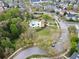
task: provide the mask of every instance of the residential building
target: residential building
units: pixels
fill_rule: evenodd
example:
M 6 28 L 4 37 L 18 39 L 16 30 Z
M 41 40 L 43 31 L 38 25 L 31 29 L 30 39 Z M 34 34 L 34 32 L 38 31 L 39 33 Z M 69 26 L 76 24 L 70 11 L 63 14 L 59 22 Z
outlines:
M 4 11 L 3 10 L 4 3 L 1 1 L 0 2 L 0 12 Z
M 75 14 L 68 13 L 66 16 L 67 21 L 68 20 L 72 20 L 71 19 L 75 21 L 78 20 L 79 17 Z
M 2 0 L 0 0 L 0 12 L 2 12 L 8 8 L 9 8 L 9 5 Z
M 72 19 L 73 17 L 73 20 L 75 15 L 69 13 L 69 14 L 66 15 L 67 20 L 68 19 Z
M 73 9 L 76 13 L 78 10 L 78 5 L 76 4 L 73 5 Z
M 11 8 L 13 7 L 17 7 L 22 11 L 26 10 L 25 9 L 25 5 L 23 0 L 4 0 L 9 6 Z
M 8 4 L 9 4 L 10 7 L 16 7 L 14 6 L 24 7 L 24 3 L 23 0 L 3 0 Z
M 51 0 L 30 0 L 30 3 L 38 3 L 47 2 Z
M 44 27 L 45 25 L 45 20 L 32 20 L 29 24 L 29 26 L 34 28 L 39 27 Z
M 55 6 L 53 5 L 46 5 L 48 6 L 44 6 L 44 10 L 47 11 L 54 11 Z
M 74 52 L 72 56 L 71 55 L 70 59 L 79 59 L 79 53 L 75 52 Z

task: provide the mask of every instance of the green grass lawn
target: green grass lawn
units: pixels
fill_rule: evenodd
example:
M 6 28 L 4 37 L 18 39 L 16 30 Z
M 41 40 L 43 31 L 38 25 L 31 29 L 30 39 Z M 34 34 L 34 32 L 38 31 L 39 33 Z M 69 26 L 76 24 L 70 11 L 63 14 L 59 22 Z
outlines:
M 37 32 L 38 34 L 48 36 L 46 35 L 50 35 L 50 31 L 49 30 L 45 28 L 46 29 L 43 29 Z
M 55 38 L 53 37 L 57 36 L 58 38 L 59 34 L 59 32 L 57 35 L 57 33 L 59 29 L 58 29 L 56 24 L 55 21 L 49 20 L 48 22 L 52 24 L 49 24 L 53 26 L 48 26 L 44 28 L 38 29 L 36 33 L 37 33 L 38 37 L 38 39 L 48 39 L 55 40 Z

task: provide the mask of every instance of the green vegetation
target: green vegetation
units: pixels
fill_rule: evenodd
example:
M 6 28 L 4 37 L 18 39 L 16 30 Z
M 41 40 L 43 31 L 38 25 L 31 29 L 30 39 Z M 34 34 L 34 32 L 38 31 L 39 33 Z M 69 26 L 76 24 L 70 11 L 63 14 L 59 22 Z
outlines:
M 8 10 L 1 14 L 0 15 L 0 21 L 7 20 L 18 17 L 20 17 L 20 12 L 18 8 L 12 8 Z
M 77 47 L 79 40 L 77 36 L 77 34 L 75 26 L 70 26 L 72 27 L 69 27 L 70 38 L 71 46 L 70 55 L 71 55 L 75 52 L 77 52 Z
M 38 34 L 48 36 L 46 35 L 50 35 L 50 31 L 47 29 L 43 29 L 40 31 L 38 31 Z
M 73 5 L 69 5 L 67 8 L 68 10 L 72 10 L 73 9 Z
M 52 17 L 47 14 L 42 14 L 44 15 L 41 15 L 43 19 L 48 20 L 52 20 Z
M 66 21 L 71 22 L 79 22 L 79 19 L 75 19 L 74 21 L 71 17 L 71 19 L 65 19 Z
M 49 15 L 45 14 L 42 15 L 39 19 L 41 18 L 47 20 L 51 20 L 47 22 L 51 22 L 53 23 L 49 24 L 54 26 L 49 26 L 42 28 L 43 29 L 38 28 L 39 31 L 38 31 L 35 29 L 31 28 L 27 25 L 29 25 L 29 20 L 34 19 L 34 16 L 28 12 L 23 12 L 23 13 L 18 10 L 20 9 L 16 8 L 12 8 L 10 9 L 5 11 L 1 14 L 0 15 L 0 54 L 1 52 L 0 57 L 0 59 L 8 58 L 10 55 L 18 49 L 25 46 L 28 47 L 26 46 L 31 46 L 35 45 L 41 48 L 46 50 L 52 55 L 55 53 L 53 52 L 51 47 L 53 40 L 54 39 L 55 39 L 58 34 L 59 36 L 58 32 L 60 33 L 57 28 L 53 28 L 56 27 L 57 27 L 54 20 L 53 22 L 52 20 L 52 19 Z
M 26 21 L 27 19 L 24 18 L 24 17 L 27 17 L 28 18 L 28 16 L 31 18 L 31 16 L 30 15 L 27 16 L 25 14 L 21 13 L 18 8 L 12 8 L 5 11 L 2 14 L 0 14 L 0 52 L 2 53 L 0 54 L 0 59 L 3 59 L 6 58 L 11 55 L 11 54 L 19 48 L 21 47 L 24 46 L 23 44 L 25 43 L 25 44 L 31 42 L 31 40 L 24 41 L 23 39 L 22 41 L 19 41 L 20 40 L 21 33 L 23 33 L 24 31 L 27 31 L 27 28 L 28 26 Z M 22 42 L 22 44 L 21 45 L 19 44 L 20 43 Z M 19 43 L 17 43 L 17 39 Z M 18 47 L 18 44 L 20 47 Z M 22 16 L 22 14 L 24 15 Z M 25 42 L 27 42 L 25 43 Z M 25 13 L 25 12 L 24 12 Z M 28 14 L 29 14 L 29 13 Z M 30 35 L 30 34 L 29 34 Z
M 49 56 L 43 55 L 33 55 L 25 59 L 37 58 L 44 58 Z

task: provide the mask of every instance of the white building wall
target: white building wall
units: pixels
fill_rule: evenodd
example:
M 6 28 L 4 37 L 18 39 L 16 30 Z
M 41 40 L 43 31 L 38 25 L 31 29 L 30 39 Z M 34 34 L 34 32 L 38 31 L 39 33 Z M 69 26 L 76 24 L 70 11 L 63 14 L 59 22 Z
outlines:
M 29 26 L 32 27 L 41 27 L 42 25 L 41 21 L 33 21 L 31 22 L 30 22 Z
M 51 0 L 41 0 L 36 2 L 32 2 L 31 0 L 28 2 L 33 3 L 38 3 L 47 2 Z

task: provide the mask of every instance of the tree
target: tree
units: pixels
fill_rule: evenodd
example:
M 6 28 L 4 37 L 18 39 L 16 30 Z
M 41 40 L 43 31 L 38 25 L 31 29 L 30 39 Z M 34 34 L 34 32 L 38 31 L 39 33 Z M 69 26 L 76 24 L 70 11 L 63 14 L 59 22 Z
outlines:
M 43 14 L 42 17 L 43 19 L 47 20 L 51 20 L 53 18 L 47 14 Z
M 4 54 L 4 50 L 0 45 L 0 59 L 3 59 L 5 57 Z
M 4 14 L 5 19 L 3 20 L 7 20 L 12 18 L 11 14 L 12 13 L 8 11 L 4 13 Z
M 67 8 L 68 10 L 72 10 L 73 9 L 73 5 L 69 5 Z
M 24 17 L 26 21 L 27 19 L 27 21 L 31 19 L 32 19 L 33 16 L 31 16 L 33 15 L 28 12 L 25 12 Z
M 13 18 L 9 20 L 11 22 L 9 23 L 16 24 L 19 22 L 21 22 L 22 19 L 19 17 L 15 18 Z
M 6 37 L 4 38 L 0 41 L 0 51 L 3 51 L 0 53 L 2 53 L 0 56 L 2 55 L 3 56 L 5 57 L 3 58 L 7 57 L 14 52 L 14 47 L 9 38 Z M 4 57 L 0 57 L 2 58 Z
M 28 22 L 27 24 L 26 20 L 25 20 L 20 23 L 22 31 L 22 32 L 27 31 L 28 27 Z
M 70 55 L 72 55 L 76 50 L 77 52 L 77 46 L 79 41 L 77 35 L 76 31 L 76 27 L 75 26 L 71 26 L 67 29 L 69 29 L 70 37 L 70 45 L 71 43 Z
M 20 13 L 19 9 L 17 8 L 12 8 L 7 11 L 6 12 L 7 16 L 9 12 L 10 14 L 10 16 L 8 16 L 14 18 L 19 17 Z
M 41 48 L 47 50 L 49 50 L 49 47 L 53 46 L 52 45 L 52 40 L 50 39 L 36 39 L 36 45 Z
M 16 24 L 11 24 L 10 27 L 11 33 L 16 34 L 20 33 L 19 32 L 18 28 L 17 28 Z
M 12 47 L 12 44 L 9 38 L 5 37 L 7 38 L 2 39 L 1 42 L 1 46 L 5 48 L 8 47 Z
M 11 34 L 10 37 L 11 39 L 15 39 L 19 36 L 20 32 L 17 26 L 15 25 L 17 24 L 11 24 L 10 26 L 10 30 Z
M 13 18 L 19 17 L 20 16 L 20 12 L 18 8 L 10 8 L 10 9 L 6 11 L 0 15 L 0 21 L 7 20 Z
M 51 56 L 55 56 L 56 55 L 56 51 L 51 47 L 49 47 L 48 52 L 49 55 Z
M 5 13 L 2 13 L 0 16 L 0 21 L 6 20 L 5 15 Z
M 16 43 L 16 49 L 26 46 L 26 47 L 31 46 L 34 44 L 36 37 L 35 31 L 30 29 L 27 29 L 27 30 L 22 33 L 21 33 L 20 37 Z M 19 43 L 20 43 L 20 44 L 19 45 Z
M 31 29 L 27 29 L 27 31 L 25 31 L 25 32 L 21 34 L 20 38 L 22 39 L 26 39 L 26 37 L 29 41 L 31 39 L 32 40 L 36 38 L 36 34 L 35 30 Z
M 51 39 L 36 39 L 34 43 L 37 44 L 35 45 L 47 51 L 50 56 L 56 55 L 55 54 L 55 52 L 53 48 L 52 49 L 52 44 L 53 40 Z
M 6 31 L 2 28 L 0 28 L 0 40 L 2 37 L 6 37 L 9 36 L 9 32 Z
M 33 43 L 31 39 L 30 39 L 24 38 L 26 39 L 18 39 L 18 42 L 17 40 L 15 44 L 16 48 L 17 49 L 21 48 L 25 46 L 28 47 L 33 45 Z

